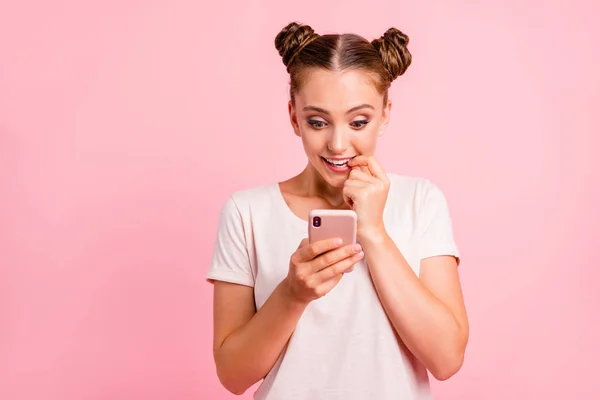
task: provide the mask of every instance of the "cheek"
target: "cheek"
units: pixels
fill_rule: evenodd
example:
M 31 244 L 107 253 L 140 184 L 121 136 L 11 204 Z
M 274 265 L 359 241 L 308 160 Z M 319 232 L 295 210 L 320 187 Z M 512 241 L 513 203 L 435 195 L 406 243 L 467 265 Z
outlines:
M 352 146 L 360 153 L 366 155 L 372 155 L 376 147 L 377 141 L 379 137 L 378 133 L 379 131 L 377 125 L 358 132 L 354 136 L 352 142 Z
M 324 145 L 322 138 L 315 134 L 311 132 L 301 131 L 301 137 L 304 149 L 307 154 L 317 152 L 321 150 Z

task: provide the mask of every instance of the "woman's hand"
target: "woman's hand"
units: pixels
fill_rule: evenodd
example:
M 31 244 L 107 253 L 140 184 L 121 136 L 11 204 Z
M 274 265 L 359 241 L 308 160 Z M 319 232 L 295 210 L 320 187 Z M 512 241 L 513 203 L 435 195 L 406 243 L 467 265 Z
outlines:
M 390 183 L 389 179 L 381 166 L 373 156 L 357 156 L 348 163 L 348 166 L 352 168 L 343 190 L 344 199 L 349 206 L 357 213 L 358 219 L 358 238 L 383 234 L 385 230 L 383 219 L 383 214 L 388 195 Z
M 363 258 L 364 254 L 360 245 L 352 245 L 342 246 L 342 239 L 327 239 L 309 244 L 308 239 L 304 239 L 290 258 L 289 272 L 286 278 L 289 291 L 293 299 L 306 304 L 325 295 L 336 286 L 345 272 Z

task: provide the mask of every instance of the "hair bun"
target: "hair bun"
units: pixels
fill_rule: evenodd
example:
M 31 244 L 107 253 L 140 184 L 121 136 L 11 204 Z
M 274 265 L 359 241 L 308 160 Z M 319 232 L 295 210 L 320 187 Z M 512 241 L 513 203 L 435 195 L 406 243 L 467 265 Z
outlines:
M 408 36 L 396 28 L 392 27 L 385 32 L 379 39 L 372 41 L 372 45 L 378 50 L 383 61 L 385 67 L 391 75 L 391 80 L 395 79 L 399 76 L 405 73 L 405 72 L 411 63 L 412 57 L 407 47 L 409 40 Z
M 282 29 L 276 37 L 275 40 L 275 46 L 283 60 L 284 65 L 286 66 L 289 73 L 290 66 L 296 55 L 310 42 L 320 36 L 309 26 L 293 22 Z

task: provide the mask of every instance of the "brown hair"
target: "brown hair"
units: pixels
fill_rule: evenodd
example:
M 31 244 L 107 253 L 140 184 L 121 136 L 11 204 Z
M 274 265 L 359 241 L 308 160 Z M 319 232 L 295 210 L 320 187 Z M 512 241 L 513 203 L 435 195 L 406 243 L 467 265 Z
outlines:
M 290 86 L 290 98 L 294 104 L 294 94 L 298 91 L 309 68 L 319 68 L 335 71 L 340 71 L 348 69 L 361 69 L 372 73 L 378 78 L 375 83 L 378 91 L 384 95 L 384 102 L 387 102 L 388 90 L 393 80 L 404 73 L 411 63 L 412 57 L 407 48 L 409 37 L 396 28 L 390 28 L 381 37 L 370 42 L 357 34 L 336 34 L 318 35 L 310 26 L 292 22 L 282 29 L 275 39 L 275 45 L 286 66 L 291 79 Z

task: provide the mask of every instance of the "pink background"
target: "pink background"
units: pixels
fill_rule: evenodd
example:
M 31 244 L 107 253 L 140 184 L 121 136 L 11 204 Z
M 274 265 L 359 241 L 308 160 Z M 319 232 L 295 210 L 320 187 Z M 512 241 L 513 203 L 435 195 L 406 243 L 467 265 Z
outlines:
M 457 241 L 463 253 L 462 276 L 471 324 L 471 339 L 463 369 L 452 380 L 433 384 L 437 399 L 597 399 L 600 394 L 597 361 L 600 354 L 598 239 L 600 232 L 600 164 L 593 158 L 600 148 L 600 69 L 598 3 L 553 1 L 381 1 L 307 2 L 255 1 L 233 3 L 186 1 L 24 1 L 0 5 L 0 398 L 9 400 L 152 399 L 233 399 L 217 382 L 211 351 L 212 289 L 204 280 L 210 258 L 219 208 L 232 191 L 287 178 L 305 166 L 304 154 L 287 121 L 287 75 L 272 42 L 278 30 L 292 19 L 308 23 L 320 32 L 354 31 L 372 39 L 394 25 L 410 34 L 414 65 L 393 87 L 393 120 L 380 145 L 379 157 L 386 170 L 429 177 L 445 191 L 454 218 Z

